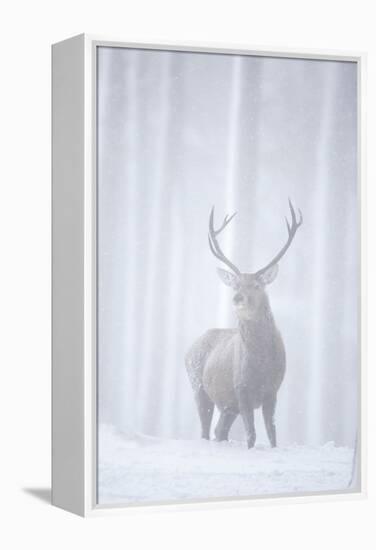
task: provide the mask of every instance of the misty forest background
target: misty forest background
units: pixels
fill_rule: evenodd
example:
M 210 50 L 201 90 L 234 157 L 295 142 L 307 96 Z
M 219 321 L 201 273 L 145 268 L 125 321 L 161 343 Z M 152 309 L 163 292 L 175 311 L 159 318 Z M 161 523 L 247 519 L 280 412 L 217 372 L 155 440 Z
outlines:
M 236 321 L 231 307 L 232 291 L 221 283 L 215 270 L 219 264 L 208 249 L 207 230 L 210 207 L 215 204 L 218 224 L 226 213 L 239 212 L 221 239 L 225 253 L 244 271 L 254 271 L 266 264 L 284 244 L 286 238 L 285 215 L 289 215 L 288 196 L 303 212 L 304 222 L 286 256 L 282 259 L 277 280 L 267 289 L 274 315 L 284 339 L 287 355 L 287 374 L 279 394 L 276 416 L 279 444 L 319 445 L 329 441 L 353 447 L 358 419 L 359 342 L 358 317 L 359 270 L 357 172 L 357 71 L 355 63 L 99 47 L 98 62 L 98 406 L 99 423 L 111 424 L 121 431 L 133 430 L 160 437 L 191 439 L 199 437 L 200 427 L 192 392 L 184 367 L 184 354 L 196 338 L 211 327 L 235 327 Z M 257 414 L 257 444 L 268 441 L 259 414 Z M 230 436 L 244 439 L 241 422 L 238 418 Z

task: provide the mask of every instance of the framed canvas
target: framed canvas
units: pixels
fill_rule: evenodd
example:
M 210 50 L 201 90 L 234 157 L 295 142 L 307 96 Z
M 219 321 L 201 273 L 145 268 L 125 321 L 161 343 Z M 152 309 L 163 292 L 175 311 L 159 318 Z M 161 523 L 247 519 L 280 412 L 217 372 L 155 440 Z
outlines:
M 54 505 L 84 516 L 148 505 L 213 506 L 286 499 L 352 498 L 364 495 L 364 359 L 362 353 L 362 167 L 364 54 L 264 50 L 206 45 L 130 44 L 81 35 L 52 46 L 52 183 L 53 231 L 52 492 Z

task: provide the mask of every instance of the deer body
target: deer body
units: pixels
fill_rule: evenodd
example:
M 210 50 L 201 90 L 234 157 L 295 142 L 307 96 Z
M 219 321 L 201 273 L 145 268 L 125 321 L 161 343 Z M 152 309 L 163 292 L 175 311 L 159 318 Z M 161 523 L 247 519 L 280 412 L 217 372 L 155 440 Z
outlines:
M 215 404 L 221 413 L 215 431 L 216 440 L 227 440 L 229 431 L 238 413 L 242 418 L 246 433 L 248 448 L 253 447 L 256 437 L 254 423 L 254 410 L 261 407 L 268 436 L 272 447 L 276 446 L 276 433 L 274 417 L 278 392 L 284 377 L 286 365 L 284 344 L 279 331 L 276 326 L 265 289 L 275 278 L 278 272 L 277 262 L 287 249 L 297 229 L 302 222 L 302 216 L 297 223 L 294 211 L 290 202 L 293 221 L 291 227 L 287 222 L 289 235 L 288 243 L 270 264 L 256 273 L 241 273 L 223 254 L 215 238 L 232 219 L 226 217 L 221 229 L 214 231 L 212 210 L 209 229 L 209 241 L 210 247 L 215 256 L 231 268 L 232 272 L 217 269 L 223 282 L 235 291 L 233 302 L 238 319 L 238 329 L 211 329 L 198 339 L 186 355 L 186 367 L 195 396 L 202 427 L 202 437 L 209 439 L 211 422 Z

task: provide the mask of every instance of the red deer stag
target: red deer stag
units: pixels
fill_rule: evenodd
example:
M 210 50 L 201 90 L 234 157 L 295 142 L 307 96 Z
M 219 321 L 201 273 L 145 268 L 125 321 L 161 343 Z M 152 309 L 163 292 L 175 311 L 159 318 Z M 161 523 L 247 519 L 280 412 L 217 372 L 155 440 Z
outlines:
M 214 256 L 228 267 L 231 271 L 218 268 L 218 273 L 222 281 L 234 290 L 233 303 L 238 320 L 238 329 L 210 329 L 197 340 L 187 354 L 185 359 L 186 367 L 195 396 L 202 427 L 202 437 L 209 440 L 214 404 L 219 410 L 220 416 L 214 432 L 217 441 L 227 440 L 230 429 L 237 415 L 241 415 L 245 429 L 248 448 L 253 448 L 256 438 L 254 422 L 254 410 L 261 406 L 267 434 L 272 447 L 276 446 L 276 431 L 274 418 L 278 391 L 284 378 L 286 365 L 284 344 L 274 320 L 265 287 L 274 281 L 278 272 L 278 263 L 290 246 L 303 219 L 299 209 L 299 221 L 289 199 L 292 222 L 286 220 L 288 235 L 287 241 L 280 251 L 265 267 L 254 273 L 242 273 L 224 254 L 217 240 L 218 236 L 236 215 L 226 216 L 219 229 L 214 229 L 214 206 L 212 209 L 209 222 L 209 247 Z

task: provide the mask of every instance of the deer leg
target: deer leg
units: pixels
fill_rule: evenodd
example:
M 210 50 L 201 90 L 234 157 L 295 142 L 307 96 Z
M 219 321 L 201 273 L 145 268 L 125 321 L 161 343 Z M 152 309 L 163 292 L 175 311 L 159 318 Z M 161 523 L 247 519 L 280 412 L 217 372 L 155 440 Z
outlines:
M 271 447 L 276 447 L 277 442 L 276 441 L 276 430 L 274 417 L 276 405 L 276 395 L 272 394 L 267 396 L 264 401 L 262 407 L 263 416 L 266 429 L 267 433 L 270 443 Z
M 200 418 L 202 431 L 200 436 L 205 439 L 210 439 L 210 428 L 213 415 L 214 407 L 214 403 L 210 399 L 202 386 L 201 385 L 195 395 L 196 402 Z
M 238 414 L 227 408 L 220 412 L 220 417 L 216 426 L 215 431 L 215 437 L 217 441 L 221 441 L 228 440 L 228 435 L 231 427 Z
M 256 439 L 256 435 L 254 421 L 254 409 L 249 389 L 245 384 L 241 384 L 237 386 L 236 385 L 235 389 L 238 401 L 239 411 L 242 418 L 246 433 L 247 443 L 248 448 L 252 448 L 254 446 Z

